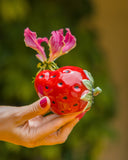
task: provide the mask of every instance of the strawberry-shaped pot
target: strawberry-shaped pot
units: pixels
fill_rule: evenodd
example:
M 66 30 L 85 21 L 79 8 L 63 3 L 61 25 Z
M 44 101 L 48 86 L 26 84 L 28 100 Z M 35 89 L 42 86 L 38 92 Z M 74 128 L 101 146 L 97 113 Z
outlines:
M 51 102 L 51 110 L 55 113 L 62 115 L 80 111 L 88 111 L 91 107 L 93 101 L 93 97 L 97 95 L 101 92 L 101 89 L 98 87 L 94 89 L 94 82 L 93 78 L 89 72 L 78 67 L 72 66 L 67 66 L 59 68 L 57 66 L 54 62 L 56 58 L 67 53 L 68 53 L 68 51 L 75 47 L 76 43 L 76 39 L 75 38 L 71 33 L 69 29 L 65 29 L 67 30 L 67 32 L 65 36 L 63 36 L 63 30 L 61 29 L 57 31 L 53 31 L 49 41 L 47 38 L 37 38 L 36 33 L 31 31 L 27 28 L 24 33 L 26 46 L 30 47 L 37 51 L 39 53 L 35 56 L 42 62 L 42 66 L 39 62 L 38 66 L 40 69 L 35 78 L 34 84 L 37 93 L 40 98 L 43 96 L 47 96 L 50 98 Z M 46 42 L 50 49 L 50 53 L 48 61 L 47 58 L 45 54 L 44 49 L 41 45 L 42 42 Z

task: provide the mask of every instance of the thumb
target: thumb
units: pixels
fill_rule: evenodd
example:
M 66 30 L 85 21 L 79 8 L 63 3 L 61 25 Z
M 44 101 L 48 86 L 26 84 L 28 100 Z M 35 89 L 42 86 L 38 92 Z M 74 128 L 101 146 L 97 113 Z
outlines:
M 20 118 L 21 123 L 22 121 L 26 121 L 35 117 L 39 115 L 43 115 L 47 113 L 49 111 L 50 107 L 50 101 L 48 97 L 44 97 L 35 102 L 27 106 L 24 106 L 19 109 L 21 109 Z

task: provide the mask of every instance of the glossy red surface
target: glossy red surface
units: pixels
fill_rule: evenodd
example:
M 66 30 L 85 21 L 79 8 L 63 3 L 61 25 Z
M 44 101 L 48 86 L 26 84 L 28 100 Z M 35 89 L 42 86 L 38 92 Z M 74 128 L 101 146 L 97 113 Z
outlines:
M 67 67 L 62 67 L 57 70 L 53 71 L 47 70 L 42 71 L 36 76 L 35 81 L 35 88 L 37 93 L 39 97 L 46 96 L 47 96 L 50 98 L 51 102 L 51 110 L 56 113 L 62 115 L 71 113 L 81 111 L 86 107 L 87 104 L 88 103 L 80 99 L 81 96 L 84 91 L 88 89 L 83 85 L 82 80 L 83 79 L 88 79 L 84 72 L 81 68 L 73 66 L 65 66 Z

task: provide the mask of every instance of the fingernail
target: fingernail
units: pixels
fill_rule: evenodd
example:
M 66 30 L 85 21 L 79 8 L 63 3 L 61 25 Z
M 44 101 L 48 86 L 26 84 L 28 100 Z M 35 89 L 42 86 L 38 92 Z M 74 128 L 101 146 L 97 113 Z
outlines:
M 84 112 L 83 112 L 76 116 L 76 118 L 80 119 L 78 120 L 82 119 L 86 112 L 85 110 Z
M 46 97 L 44 98 L 40 101 L 40 105 L 43 109 L 44 108 L 47 106 L 47 98 Z

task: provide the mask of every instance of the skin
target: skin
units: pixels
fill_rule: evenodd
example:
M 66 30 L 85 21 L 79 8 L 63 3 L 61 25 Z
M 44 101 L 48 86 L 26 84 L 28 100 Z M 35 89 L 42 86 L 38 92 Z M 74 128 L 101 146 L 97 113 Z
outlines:
M 79 120 L 78 115 L 81 113 L 79 112 L 68 115 L 62 116 L 54 114 L 52 114 L 45 116 L 45 114 L 49 112 L 50 106 L 50 101 L 47 96 L 47 104 L 43 109 L 40 105 L 40 101 L 41 99 L 29 105 L 19 107 L 9 106 L 0 106 L 0 140 L 3 141 L 9 142 L 14 144 L 19 145 L 26 147 L 31 148 L 43 145 L 52 145 L 64 143 L 67 139 L 72 130 Z

